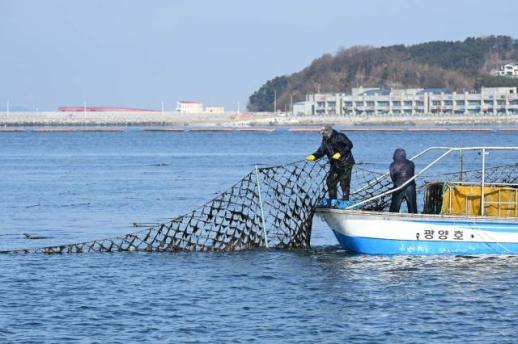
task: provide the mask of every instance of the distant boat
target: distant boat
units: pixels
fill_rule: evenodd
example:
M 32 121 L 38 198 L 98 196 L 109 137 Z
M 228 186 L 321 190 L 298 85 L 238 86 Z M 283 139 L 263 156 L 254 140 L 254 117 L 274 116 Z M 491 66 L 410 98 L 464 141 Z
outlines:
M 487 170 L 485 162 L 485 154 L 493 151 L 518 153 L 518 147 L 432 147 L 420 153 L 415 157 L 420 157 L 430 152 L 441 152 L 440 156 L 425 167 L 411 179 L 397 189 L 389 190 L 364 200 L 353 202 L 338 202 L 338 206 L 331 207 L 327 206 L 318 208 L 317 212 L 331 228 L 341 246 L 355 252 L 380 255 L 391 255 L 395 254 L 410 255 L 457 254 L 518 254 L 518 184 L 516 178 L 511 181 L 504 179 L 486 183 Z M 461 160 L 467 151 L 479 152 L 482 158 L 482 168 L 478 174 L 481 180 L 475 181 L 462 180 L 463 171 L 449 175 L 449 179 L 425 183 L 425 206 L 422 214 L 391 213 L 380 211 L 359 210 L 361 206 L 388 196 L 399 190 L 447 157 L 456 152 L 460 153 Z M 517 172 L 518 164 L 510 166 L 513 173 Z

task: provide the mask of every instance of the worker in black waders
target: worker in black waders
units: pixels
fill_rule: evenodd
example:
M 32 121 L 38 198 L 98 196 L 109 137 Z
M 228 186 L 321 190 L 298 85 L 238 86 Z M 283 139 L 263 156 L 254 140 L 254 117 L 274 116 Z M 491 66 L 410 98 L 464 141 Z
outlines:
M 398 188 L 414 176 L 415 168 L 414 163 L 406 158 L 406 153 L 404 149 L 398 147 L 393 154 L 393 161 L 390 166 L 390 174 L 393 184 L 393 189 Z M 389 212 L 399 212 L 403 200 L 407 202 L 408 213 L 417 213 L 416 194 L 416 184 L 414 179 L 412 181 L 402 188 L 402 189 L 392 193 L 392 198 Z
M 326 181 L 330 199 L 337 199 L 337 185 L 339 182 L 342 190 L 343 200 L 349 201 L 350 192 L 351 172 L 355 162 L 352 153 L 353 144 L 346 135 L 335 130 L 330 125 L 326 125 L 321 129 L 322 139 L 321 145 L 316 152 L 307 156 L 305 160 L 314 161 L 319 159 L 326 155 L 330 162 L 330 171 Z

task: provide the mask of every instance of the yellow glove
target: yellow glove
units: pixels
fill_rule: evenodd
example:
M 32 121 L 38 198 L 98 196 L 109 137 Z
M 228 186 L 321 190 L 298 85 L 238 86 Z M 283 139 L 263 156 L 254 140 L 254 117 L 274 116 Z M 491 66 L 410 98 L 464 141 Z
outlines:
M 341 158 L 341 154 L 338 152 L 336 153 L 332 156 L 332 159 L 337 160 L 339 160 Z
M 306 158 L 306 160 L 311 161 L 315 161 L 316 159 L 316 157 L 312 154 L 308 155 Z

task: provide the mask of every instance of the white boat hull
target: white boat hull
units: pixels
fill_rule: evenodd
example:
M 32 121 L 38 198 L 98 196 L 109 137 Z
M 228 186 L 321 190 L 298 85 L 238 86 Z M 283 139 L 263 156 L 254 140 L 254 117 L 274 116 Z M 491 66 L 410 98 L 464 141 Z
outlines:
M 512 218 L 471 217 L 432 215 L 404 214 L 360 211 L 321 208 L 316 211 L 324 219 L 334 232 L 341 246 L 351 251 L 370 254 L 404 254 L 413 255 L 446 254 L 518 254 L 518 219 Z

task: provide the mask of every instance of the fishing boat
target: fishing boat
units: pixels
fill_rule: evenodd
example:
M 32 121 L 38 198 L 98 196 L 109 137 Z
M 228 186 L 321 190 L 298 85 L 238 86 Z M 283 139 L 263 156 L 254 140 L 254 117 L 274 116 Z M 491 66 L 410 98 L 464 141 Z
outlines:
M 415 176 L 396 189 L 391 187 L 390 176 L 386 173 L 355 188 L 351 195 L 358 195 L 376 185 L 385 185 L 379 192 L 364 199 L 354 199 L 348 202 L 337 202 L 317 208 L 317 212 L 331 228 L 341 246 L 348 250 L 360 253 L 380 255 L 423 255 L 446 254 L 468 255 L 483 254 L 518 254 L 518 163 L 518 147 L 431 147 L 411 158 L 421 168 Z M 416 181 L 422 197 L 422 212 L 418 214 L 398 213 L 390 213 L 385 210 L 392 194 L 402 189 L 412 181 Z M 508 155 L 506 159 L 494 159 L 513 163 L 496 167 L 488 164 L 488 158 L 496 156 Z M 454 164 L 458 166 L 457 171 L 452 172 L 447 169 Z M 467 165 L 478 165 L 478 169 L 466 170 Z M 424 157 L 431 157 L 430 162 L 423 163 Z

